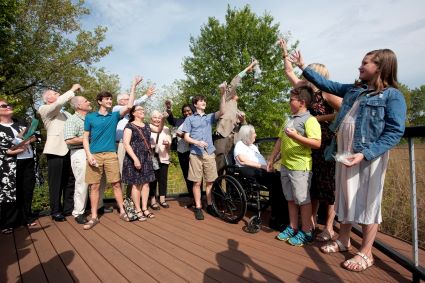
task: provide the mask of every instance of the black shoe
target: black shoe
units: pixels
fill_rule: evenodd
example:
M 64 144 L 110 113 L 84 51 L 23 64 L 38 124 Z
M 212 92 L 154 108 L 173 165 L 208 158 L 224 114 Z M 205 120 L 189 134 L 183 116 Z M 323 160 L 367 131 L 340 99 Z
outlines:
M 52 218 L 54 221 L 58 222 L 62 222 L 66 221 L 66 218 L 61 214 L 55 214 L 57 215 L 53 215 Z
M 70 212 L 64 212 L 63 214 L 65 217 L 70 216 L 72 215 L 72 211 Z
M 77 223 L 80 224 L 86 224 L 88 221 L 84 215 L 82 214 L 74 218 Z
M 218 216 L 212 206 L 213 205 L 207 205 L 206 212 L 211 215 L 211 216 L 216 217 Z
M 201 208 L 194 208 L 195 219 L 196 218 L 198 220 L 204 220 L 204 216 L 202 211 Z
M 98 209 L 97 213 L 100 215 L 102 215 L 106 213 L 111 213 L 113 212 L 113 208 L 111 207 L 106 207 L 102 206 L 102 207 Z

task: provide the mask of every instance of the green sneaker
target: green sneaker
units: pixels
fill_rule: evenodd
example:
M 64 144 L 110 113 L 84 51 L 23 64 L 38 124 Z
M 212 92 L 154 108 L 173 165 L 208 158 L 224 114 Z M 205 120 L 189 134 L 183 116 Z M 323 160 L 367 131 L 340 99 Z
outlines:
M 287 241 L 294 236 L 295 236 L 296 232 L 291 226 L 287 226 L 285 230 L 280 233 L 276 236 L 277 239 L 283 241 Z
M 299 230 L 297 234 L 289 239 L 288 242 L 290 244 L 294 246 L 302 246 L 312 241 L 313 241 L 313 235 L 311 231 L 309 232 L 305 232 L 301 230 Z

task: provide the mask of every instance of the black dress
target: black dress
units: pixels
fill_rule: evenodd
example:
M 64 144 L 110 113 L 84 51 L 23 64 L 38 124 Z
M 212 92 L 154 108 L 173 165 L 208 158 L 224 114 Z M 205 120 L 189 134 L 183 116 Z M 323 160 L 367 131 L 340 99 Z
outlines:
M 124 183 L 129 184 L 140 185 L 151 182 L 155 180 L 155 176 L 151 157 L 149 148 L 147 148 L 143 139 L 140 132 L 142 132 L 145 138 L 148 145 L 150 144 L 150 139 L 151 131 L 148 124 L 143 127 L 136 126 L 132 123 L 128 123 L 124 129 L 128 128 L 132 131 L 130 144 L 135 154 L 139 158 L 141 165 L 141 169 L 136 169 L 133 161 L 131 157 L 126 153 L 123 164 L 122 179 Z
M 312 156 L 313 162 L 312 171 L 313 173 L 310 191 L 311 197 L 312 199 L 325 201 L 329 204 L 334 204 L 335 200 L 335 161 L 326 161 L 324 158 L 324 151 L 327 145 L 329 145 L 334 135 L 332 131 L 328 127 L 330 122 L 320 122 L 322 136 L 321 141 L 321 148 L 312 150 Z M 310 113 L 314 116 L 331 114 L 335 113 L 333 109 L 323 98 L 320 90 L 314 93 L 310 108 L 309 109 Z

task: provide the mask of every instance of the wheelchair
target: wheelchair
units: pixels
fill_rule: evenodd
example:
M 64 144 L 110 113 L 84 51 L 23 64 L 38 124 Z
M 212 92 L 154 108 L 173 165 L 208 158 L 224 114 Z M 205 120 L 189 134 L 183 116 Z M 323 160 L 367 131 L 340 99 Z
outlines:
M 225 156 L 226 167 L 225 168 L 225 174 L 218 177 L 214 183 L 212 189 L 212 206 L 219 218 L 229 223 L 238 223 L 245 215 L 248 208 L 252 208 L 256 211 L 255 215 L 250 218 L 246 227 L 246 231 L 250 233 L 257 233 L 261 228 L 262 221 L 261 216 L 261 212 L 267 208 L 270 204 L 270 193 L 268 188 L 258 183 L 255 177 L 249 177 L 244 174 L 244 168 L 236 166 L 233 155 L 233 147 L 229 154 Z

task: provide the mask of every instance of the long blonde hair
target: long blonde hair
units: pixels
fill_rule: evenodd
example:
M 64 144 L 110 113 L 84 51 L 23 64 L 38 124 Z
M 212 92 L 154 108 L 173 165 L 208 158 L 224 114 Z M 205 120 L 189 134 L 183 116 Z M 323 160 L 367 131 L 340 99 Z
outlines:
M 323 77 L 327 79 L 329 79 L 329 72 L 327 68 L 324 64 L 318 63 L 312 63 L 307 66 L 311 68 L 318 73 Z M 304 78 L 305 81 L 307 86 L 311 87 L 315 93 L 318 90 L 319 89 L 310 82 Z

